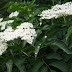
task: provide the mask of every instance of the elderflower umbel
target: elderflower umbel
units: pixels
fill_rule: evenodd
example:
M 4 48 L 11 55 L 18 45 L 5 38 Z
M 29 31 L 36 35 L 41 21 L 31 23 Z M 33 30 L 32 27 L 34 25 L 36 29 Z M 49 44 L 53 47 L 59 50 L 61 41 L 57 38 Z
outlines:
M 29 44 L 32 44 L 34 37 L 37 35 L 35 29 L 33 29 L 33 27 L 32 23 L 24 22 L 23 24 L 22 22 L 20 26 L 17 26 L 17 28 L 14 32 L 14 33 L 20 37 L 21 37 L 22 40 L 26 40 Z M 17 33 L 18 33 L 19 34 L 17 34 Z
M 24 22 L 25 23 L 21 23 L 21 25 L 17 26 L 15 30 L 13 30 L 11 26 L 8 26 L 7 29 L 4 30 L 4 32 L 0 32 L 0 54 L 1 56 L 3 52 L 7 49 L 7 45 L 6 42 L 9 41 L 16 39 L 19 37 L 22 39 L 20 40 L 25 40 L 30 44 L 32 44 L 34 37 L 37 36 L 35 29 L 33 29 L 33 27 L 32 23 Z
M 4 30 L 5 29 L 5 25 L 11 23 L 15 22 L 13 21 L 15 20 L 10 20 L 6 21 L 0 22 L 1 30 Z
M 16 16 L 18 16 L 19 12 L 17 11 L 13 12 L 9 15 L 9 18 Z
M 67 2 L 67 3 L 60 5 L 57 4 L 57 5 L 50 7 L 52 8 L 47 10 L 41 11 L 43 12 L 39 15 L 38 16 L 42 17 L 39 19 L 47 19 L 56 18 L 69 15 L 72 15 L 72 2 Z

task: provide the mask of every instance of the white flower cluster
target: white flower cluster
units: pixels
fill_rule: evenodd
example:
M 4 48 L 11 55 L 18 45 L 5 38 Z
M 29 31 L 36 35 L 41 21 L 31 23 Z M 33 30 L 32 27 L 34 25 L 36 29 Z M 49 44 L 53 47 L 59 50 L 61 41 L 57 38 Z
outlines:
M 6 21 L 0 22 L 1 30 L 4 30 L 5 29 L 5 25 L 11 23 L 15 22 L 13 21 L 15 20 L 10 20 Z
M 29 44 L 32 44 L 34 37 L 37 36 L 35 29 L 33 29 L 33 27 L 32 23 L 24 22 L 23 24 L 22 22 L 20 26 L 17 26 L 17 29 L 13 32 L 17 35 L 19 36 L 17 37 L 21 37 L 22 40 L 26 40 Z
M 7 29 L 6 28 L 4 32 L 0 32 L 0 37 L 2 41 L 7 41 L 5 42 L 16 39 L 19 37 L 22 39 L 20 40 L 25 40 L 30 44 L 32 44 L 34 37 L 37 35 L 35 29 L 33 29 L 33 25 L 31 23 L 25 22 L 23 23 L 19 26 L 17 26 L 16 30 L 13 30 L 12 27 L 9 26 Z
M 0 18 L 0 21 L 1 30 L 4 30 L 5 29 L 5 25 L 11 23 L 15 22 L 13 21 L 15 20 L 10 20 L 1 22 L 3 19 L 4 18 Z M 18 16 L 19 12 L 17 11 L 13 12 L 9 15 L 9 18 L 16 16 Z
M 4 32 L 0 32 L 0 39 L 3 41 L 7 42 L 8 41 L 13 40 L 14 35 L 13 37 L 14 32 L 13 34 L 14 30 L 12 29 L 13 28 L 9 26 L 8 28 L 7 26 L 7 30 L 6 28 Z
M 7 44 L 4 40 L 3 42 L 0 38 L 0 55 L 2 55 L 2 54 L 7 48 Z
M 1 30 L 4 30 L 5 29 L 5 25 L 11 23 L 15 22 L 13 21 L 15 20 L 10 20 L 1 22 L 3 19 L 4 18 L 0 18 L 0 21 Z M 17 11 L 13 12 L 9 15 L 9 18 L 16 16 L 18 16 L 19 12 Z
M 19 37 L 22 39 L 20 40 L 25 40 L 30 44 L 32 44 L 34 37 L 37 36 L 35 29 L 33 29 L 33 27 L 32 23 L 24 22 L 23 24 L 22 22 L 20 26 L 17 26 L 17 27 L 14 31 L 11 26 L 8 26 L 7 29 L 6 28 L 4 32 L 0 32 L 0 54 L 1 56 L 3 52 L 7 49 L 7 45 L 6 42 L 9 41 L 16 39 Z
M 52 8 L 47 10 L 42 11 L 42 14 L 38 15 L 38 16 L 42 17 L 39 19 L 47 19 L 56 18 L 69 15 L 72 15 L 72 2 L 67 2 L 67 3 L 60 5 L 56 4 L 58 5 L 52 6 Z
M 35 29 L 33 29 L 33 24 L 32 23 L 25 22 L 20 24 L 22 24 L 16 27 L 15 31 L 14 29 L 13 30 L 11 26 L 7 26 L 7 29 L 5 29 L 6 24 L 9 24 L 14 22 L 14 20 L 2 21 L 3 20 L 3 18 L 0 18 L 0 26 L 1 26 L 1 30 L 5 30 L 3 32 L 0 32 L 0 55 L 2 55 L 2 54 L 7 49 L 7 43 L 5 42 L 10 41 L 18 38 L 21 38 L 21 40 L 26 40 L 29 44 L 32 44 L 34 37 L 37 36 Z M 11 13 L 9 16 L 9 18 L 14 17 L 14 16 L 18 16 L 19 12 L 16 11 Z M 2 21 L 2 22 L 1 22 Z
M 17 11 L 13 12 L 9 15 L 9 18 L 16 16 L 18 16 L 19 12 Z

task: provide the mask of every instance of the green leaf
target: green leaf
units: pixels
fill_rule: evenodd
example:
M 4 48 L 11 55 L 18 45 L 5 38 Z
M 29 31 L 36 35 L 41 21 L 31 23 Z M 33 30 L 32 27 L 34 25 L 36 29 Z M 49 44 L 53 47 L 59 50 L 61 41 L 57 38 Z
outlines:
M 22 42 L 22 48 L 24 48 L 27 43 L 25 40 Z
M 68 54 L 72 54 L 72 53 L 69 49 L 67 45 L 62 41 L 58 40 L 50 40 L 52 41 L 48 42 L 48 45 L 52 46 L 50 45 L 56 46 L 61 49 Z
M 41 68 L 40 72 L 48 72 L 48 68 L 45 66 L 41 67 Z
M 72 62 L 70 62 L 69 65 L 70 69 L 69 67 L 69 72 L 72 72 Z
M 34 2 L 37 0 L 32 0 L 31 3 L 31 5 L 35 3 Z
M 34 39 L 32 45 L 34 45 L 36 41 L 36 38 L 38 38 L 42 32 L 42 31 L 38 29 L 36 32 L 37 35 Z
M 72 55 L 70 54 L 63 53 L 62 56 L 62 57 L 65 62 L 69 61 L 72 57 Z
M 37 33 L 37 37 L 39 37 L 42 32 L 42 31 L 38 29 L 36 33 Z
M 57 72 L 55 71 L 51 69 L 50 68 L 50 72 Z
M 21 72 L 26 72 L 24 64 L 23 64 L 25 59 L 23 58 L 21 59 L 19 59 L 15 60 L 15 64 L 18 68 L 20 71 Z
M 40 61 L 39 61 L 35 63 L 32 69 L 32 72 L 38 72 L 40 68 L 44 63 Z
M 13 63 L 12 60 L 9 60 L 6 64 L 7 68 L 7 72 L 12 72 L 12 67 Z
M 9 7 L 15 3 L 7 3 L 2 9 Z
M 62 59 L 60 55 L 57 53 L 49 53 L 46 58 L 49 59 L 54 59 L 61 60 Z
M 66 35 L 66 39 L 70 38 L 69 37 L 72 33 L 72 26 L 70 27 L 69 27 Z
M 59 69 L 64 72 L 68 72 L 68 67 L 66 63 L 62 61 L 55 61 L 57 62 L 52 62 L 50 65 L 55 67 Z

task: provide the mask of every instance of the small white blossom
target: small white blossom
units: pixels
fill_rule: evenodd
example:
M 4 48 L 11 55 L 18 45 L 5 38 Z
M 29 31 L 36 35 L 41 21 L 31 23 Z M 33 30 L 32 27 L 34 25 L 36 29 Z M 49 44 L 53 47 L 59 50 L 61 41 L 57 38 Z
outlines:
M 37 55 L 37 53 L 34 54 Z
M 4 30 L 5 29 L 5 25 L 11 23 L 15 22 L 13 21 L 15 20 L 10 20 L 6 21 L 0 22 L 1 30 Z
M 41 45 L 41 44 L 42 43 L 38 44 Z
M 16 16 L 18 16 L 19 12 L 17 11 L 13 12 L 9 15 L 9 18 Z
M 44 36 L 44 38 L 47 38 L 47 36 Z
M 0 18 L 0 23 L 3 19 L 4 18 Z
M 40 23 L 40 27 L 42 25 L 42 21 L 43 20 L 39 19 Z
M 0 39 L 0 54 L 1 56 L 3 52 L 6 51 L 7 47 L 7 43 L 3 41 Z
M 37 47 L 40 48 L 40 46 Z

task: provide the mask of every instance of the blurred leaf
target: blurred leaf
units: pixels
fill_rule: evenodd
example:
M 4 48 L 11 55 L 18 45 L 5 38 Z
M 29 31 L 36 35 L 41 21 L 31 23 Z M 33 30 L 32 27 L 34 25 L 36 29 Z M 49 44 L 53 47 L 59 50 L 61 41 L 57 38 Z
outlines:
M 57 72 L 55 71 L 50 69 L 50 72 Z
M 36 32 L 37 35 L 34 39 L 32 44 L 34 47 L 35 41 L 36 43 L 36 38 L 38 38 L 42 32 L 42 31 L 38 29 Z
M 22 42 L 22 48 L 24 48 L 27 43 L 25 40 Z
M 44 67 L 41 67 L 40 72 L 48 72 L 48 68 L 46 66 L 42 66 Z
M 72 33 L 72 26 L 70 27 L 69 27 L 67 32 L 66 39 L 70 38 L 69 37 Z
M 12 60 L 9 60 L 6 64 L 7 68 L 7 72 L 12 72 L 12 68 L 13 64 Z
M 26 72 L 24 64 L 24 60 L 26 59 L 23 58 L 21 59 L 17 59 L 15 60 L 15 64 L 20 71 L 21 72 Z
M 32 69 L 32 72 L 38 72 L 38 71 L 40 68 L 44 63 L 40 61 L 39 61 L 35 63 Z
M 34 2 L 37 0 L 32 0 L 31 3 L 31 5 L 35 3 Z
M 1 9 L 9 7 L 15 3 L 8 3 Z
M 60 55 L 57 53 L 49 53 L 46 58 L 49 59 L 54 59 L 61 60 L 62 59 Z
M 69 72 L 72 72 L 72 63 L 70 61 L 69 66 Z
M 51 46 L 52 45 L 56 46 L 61 49 L 68 54 L 72 54 L 72 51 L 70 51 L 66 44 L 62 41 L 60 40 L 52 40 L 48 43 L 46 44 Z
M 68 67 L 66 63 L 62 61 L 55 61 L 57 62 L 52 62 L 50 65 L 55 67 L 59 69 L 64 72 L 68 72 Z
M 63 60 L 66 62 L 72 58 L 72 55 L 70 54 L 63 53 L 62 56 Z

